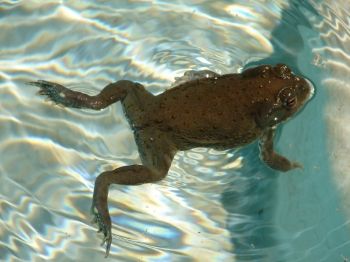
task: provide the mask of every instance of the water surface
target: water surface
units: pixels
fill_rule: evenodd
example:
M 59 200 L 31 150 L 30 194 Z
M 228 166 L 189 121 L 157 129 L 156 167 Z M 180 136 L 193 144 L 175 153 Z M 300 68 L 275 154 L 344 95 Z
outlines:
M 340 86 L 341 79 L 349 69 L 348 49 L 349 25 L 346 2 L 335 6 L 319 1 L 186 1 L 139 1 L 1 1 L 0 6 L 0 181 L 0 261 L 104 261 L 104 250 L 99 244 L 102 238 L 91 223 L 90 208 L 94 180 L 102 171 L 140 162 L 132 134 L 119 103 L 100 111 L 69 109 L 53 105 L 36 94 L 37 90 L 24 82 L 42 79 L 58 82 L 73 89 L 95 94 L 109 83 L 123 78 L 140 82 L 155 94 L 161 93 L 186 71 L 207 69 L 220 73 L 238 72 L 248 64 L 284 62 L 313 81 L 318 89 L 315 97 L 304 111 L 284 126 L 277 143 L 278 151 L 304 164 L 304 169 L 282 174 L 270 170 L 259 161 L 257 144 L 253 144 L 244 149 L 221 152 L 203 148 L 177 154 L 167 178 L 160 183 L 133 187 L 111 186 L 109 202 L 113 223 L 113 242 L 109 260 L 126 261 L 346 261 L 350 248 L 345 190 L 338 189 L 346 174 L 334 161 L 337 144 L 329 137 L 333 129 L 324 119 L 343 121 L 324 109 L 332 108 L 328 97 L 337 97 L 327 86 Z

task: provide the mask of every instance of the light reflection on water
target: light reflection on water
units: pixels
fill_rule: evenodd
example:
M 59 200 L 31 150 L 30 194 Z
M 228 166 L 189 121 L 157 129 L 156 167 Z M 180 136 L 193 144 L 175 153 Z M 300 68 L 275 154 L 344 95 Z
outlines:
M 24 82 L 41 79 L 54 81 L 93 95 L 108 83 L 120 79 L 129 79 L 145 84 L 152 93 L 161 93 L 186 71 L 207 69 L 220 73 L 239 71 L 246 63 L 268 57 L 276 48 L 270 39 L 272 30 L 278 26 L 282 11 L 290 5 L 285 1 L 233 1 L 202 1 L 185 4 L 174 1 L 112 1 L 101 3 L 89 1 L 9 1 L 0 3 L 1 40 L 0 45 L 0 164 L 0 260 L 9 261 L 25 260 L 30 261 L 105 261 L 99 237 L 89 215 L 94 180 L 101 171 L 139 162 L 136 146 L 130 129 L 119 104 L 100 111 L 68 109 L 55 106 L 36 95 L 35 87 L 26 86 Z M 276 196 L 276 176 L 263 166 L 257 156 L 257 148 L 253 145 L 245 149 L 221 152 L 203 148 L 177 154 L 167 178 L 157 184 L 129 187 L 112 186 L 109 203 L 113 224 L 113 242 L 109 258 L 121 261 L 205 261 L 233 261 L 237 255 L 240 261 L 285 261 L 285 254 L 295 258 L 288 241 L 292 241 L 272 218 Z M 295 235 L 295 239 L 313 228 L 306 227 Z

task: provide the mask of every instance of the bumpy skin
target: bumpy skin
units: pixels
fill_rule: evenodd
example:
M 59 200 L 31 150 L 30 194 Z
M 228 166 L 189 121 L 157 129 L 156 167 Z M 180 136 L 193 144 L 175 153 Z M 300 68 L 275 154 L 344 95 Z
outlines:
M 104 108 L 117 101 L 121 101 L 126 115 L 133 129 L 142 164 L 121 167 L 111 171 L 106 171 L 97 177 L 93 194 L 92 211 L 100 230 L 104 233 L 106 245 L 106 256 L 108 256 L 112 240 L 111 231 L 111 222 L 107 202 L 108 192 L 110 184 L 135 185 L 159 181 L 166 176 L 176 151 L 190 149 L 196 147 L 209 147 L 217 149 L 228 149 L 243 146 L 259 139 L 259 143 L 262 160 L 271 168 L 282 171 L 286 171 L 302 166 L 274 152 L 273 145 L 273 137 L 276 126 L 300 110 L 313 94 L 313 88 L 310 82 L 301 77 L 294 75 L 286 65 L 279 64 L 273 67 L 265 65 L 249 69 L 240 74 L 218 75 L 212 72 L 204 71 L 201 78 L 183 83 L 157 96 L 148 93 L 141 84 L 124 80 L 107 85 L 97 96 L 91 96 L 71 90 L 61 85 L 41 80 L 29 83 L 40 88 L 39 94 L 48 96 L 53 102 L 69 107 L 88 108 L 98 110 Z

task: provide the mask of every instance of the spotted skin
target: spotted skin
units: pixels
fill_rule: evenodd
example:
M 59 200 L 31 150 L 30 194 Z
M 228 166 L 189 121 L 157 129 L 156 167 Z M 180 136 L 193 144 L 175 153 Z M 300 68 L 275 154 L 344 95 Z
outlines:
M 206 147 L 218 149 L 227 149 L 241 147 L 259 139 L 261 159 L 271 168 L 283 172 L 302 167 L 299 163 L 291 161 L 275 152 L 273 148 L 273 138 L 277 126 L 298 112 L 312 96 L 314 90 L 312 84 L 304 78 L 296 75 L 284 64 L 277 64 L 276 66 L 264 65 L 248 69 L 239 74 L 219 75 L 213 72 L 206 71 L 195 73 L 196 79 L 188 81 L 168 90 L 157 96 L 152 95 L 139 83 L 123 80 L 107 85 L 98 95 L 92 96 L 71 90 L 61 85 L 51 82 L 41 80 L 28 83 L 39 88 L 39 94 L 47 97 L 55 103 L 66 107 L 85 108 L 100 110 L 116 102 L 121 101 L 126 116 L 133 130 L 138 148 L 142 164 L 120 167 L 113 170 L 104 172 L 96 178 L 91 210 L 99 229 L 104 235 L 103 245 L 106 244 L 106 258 L 109 253 L 112 241 L 111 222 L 107 201 L 110 184 L 129 185 L 136 185 L 161 181 L 166 175 L 176 152 L 190 149 L 196 147 Z

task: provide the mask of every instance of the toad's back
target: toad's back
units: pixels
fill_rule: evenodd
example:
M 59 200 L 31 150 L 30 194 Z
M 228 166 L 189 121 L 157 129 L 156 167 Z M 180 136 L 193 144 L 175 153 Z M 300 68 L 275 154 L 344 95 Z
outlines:
M 267 83 L 262 79 L 247 79 L 238 74 L 231 74 L 222 76 L 191 81 L 171 89 L 156 97 L 153 105 L 146 114 L 146 118 L 142 118 L 146 125 L 151 125 L 159 129 L 168 131 L 186 140 L 192 144 L 202 145 L 213 144 L 223 147 L 230 147 L 245 144 L 255 139 L 260 135 L 262 130 L 255 123 L 256 103 L 268 97 L 268 89 L 263 90 L 259 87 Z

